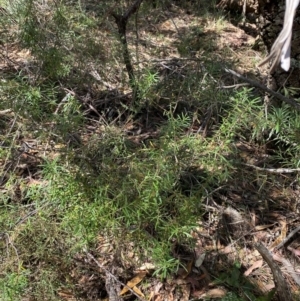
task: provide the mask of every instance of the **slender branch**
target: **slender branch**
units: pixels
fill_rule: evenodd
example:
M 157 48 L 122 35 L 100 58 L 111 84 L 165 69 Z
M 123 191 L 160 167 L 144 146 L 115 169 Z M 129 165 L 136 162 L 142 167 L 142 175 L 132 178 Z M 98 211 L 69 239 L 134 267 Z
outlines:
M 125 19 L 127 19 L 139 9 L 139 7 L 143 1 L 144 0 L 136 0 L 134 4 L 133 2 L 133 4 L 127 11 L 124 15 L 123 15 Z
M 119 37 L 122 44 L 123 56 L 124 61 L 131 85 L 133 86 L 135 83 L 134 70 L 131 62 L 126 35 L 127 21 L 128 19 L 121 15 L 115 14 L 117 13 L 112 13 L 112 15 L 115 19 L 118 27 Z
M 274 261 L 272 256 L 269 251 L 263 244 L 259 243 L 255 245 L 255 246 L 258 251 L 262 257 L 267 263 L 271 269 L 273 276 L 278 295 L 280 301 L 293 301 L 290 289 L 284 278 L 280 269 L 276 263 Z
M 119 36 L 122 44 L 123 56 L 124 61 L 129 78 L 131 87 L 134 91 L 134 95 L 135 101 L 139 94 L 138 88 L 135 81 L 134 71 L 130 56 L 126 35 L 126 31 L 128 20 L 139 8 L 143 0 L 136 0 L 128 10 L 122 15 L 116 14 L 118 13 L 112 12 L 111 15 L 115 18 L 118 28 Z
M 243 163 L 243 165 L 253 168 L 260 171 L 265 171 L 271 173 L 277 174 L 288 173 L 300 172 L 300 168 L 291 169 L 289 168 L 264 168 L 256 166 L 251 164 Z
M 283 96 L 283 95 L 268 88 L 264 85 L 255 80 L 249 79 L 234 71 L 230 69 L 226 68 L 225 67 L 225 71 L 246 82 L 250 84 L 250 85 L 259 89 L 270 94 L 276 98 L 290 105 L 296 109 L 298 111 L 300 111 L 300 104 L 293 100 L 287 97 Z

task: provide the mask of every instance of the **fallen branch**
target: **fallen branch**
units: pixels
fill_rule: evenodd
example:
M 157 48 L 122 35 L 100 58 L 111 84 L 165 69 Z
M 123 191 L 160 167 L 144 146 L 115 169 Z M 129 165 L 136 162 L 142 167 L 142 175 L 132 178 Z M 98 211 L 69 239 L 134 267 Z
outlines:
M 274 261 L 272 256 L 269 251 L 263 244 L 259 243 L 255 245 L 255 246 L 258 251 L 262 257 L 267 263 L 271 269 L 273 276 L 278 295 L 280 301 L 293 301 L 290 289 L 284 278 L 280 269 L 276 263 Z
M 244 163 L 243 164 L 243 165 L 248 166 L 257 170 L 261 171 L 265 171 L 271 173 L 277 174 L 288 173 L 300 172 L 300 168 L 291 169 L 289 168 L 277 168 L 279 169 L 271 168 L 265 168 L 259 167 L 255 165 Z
M 257 88 L 272 95 L 274 97 L 290 105 L 300 112 L 300 104 L 293 100 L 287 97 L 283 96 L 283 95 L 268 88 L 264 85 L 255 80 L 249 79 L 234 71 L 230 69 L 226 68 L 225 67 L 225 71 L 244 81 L 248 83 L 252 86 Z

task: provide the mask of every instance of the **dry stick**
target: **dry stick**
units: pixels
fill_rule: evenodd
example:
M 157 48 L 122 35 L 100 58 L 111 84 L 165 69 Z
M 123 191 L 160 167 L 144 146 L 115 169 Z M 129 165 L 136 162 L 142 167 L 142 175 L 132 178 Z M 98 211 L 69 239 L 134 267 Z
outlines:
M 283 96 L 283 95 L 268 88 L 264 85 L 255 80 L 249 79 L 234 71 L 230 69 L 226 68 L 225 67 L 225 71 L 246 82 L 250 84 L 250 85 L 259 89 L 270 94 L 276 98 L 292 106 L 298 111 L 300 112 L 300 104 L 299 104 L 295 101 L 287 97 Z
M 287 241 L 291 239 L 296 233 L 300 231 L 300 226 L 299 226 L 291 232 L 290 233 L 281 243 L 277 245 L 274 249 L 278 249 L 280 248 L 287 243 Z
M 258 251 L 263 258 L 267 263 L 271 269 L 273 276 L 278 295 L 280 301 L 293 301 L 290 289 L 284 278 L 280 269 L 273 259 L 272 256 L 269 251 L 263 244 L 259 243 L 255 245 L 255 246 Z
M 249 83 L 240 83 L 242 84 L 237 84 L 226 86 L 220 86 L 220 88 L 227 89 L 229 89 L 234 88 L 234 89 L 244 86 L 249 86 Z
M 98 267 L 103 270 L 108 274 L 115 280 L 119 283 L 124 286 L 140 300 L 142 301 L 146 301 L 145 299 L 140 296 L 131 288 L 127 285 L 123 283 L 115 276 L 108 270 L 102 265 L 98 262 L 94 256 L 85 250 L 86 255 L 87 253 L 88 258 L 95 262 Z
M 253 165 L 252 164 L 242 163 L 244 165 L 255 169 L 261 171 L 265 171 L 271 173 L 277 174 L 288 173 L 300 172 L 300 168 L 291 169 L 289 168 L 276 168 L 278 169 L 270 168 L 264 168 Z

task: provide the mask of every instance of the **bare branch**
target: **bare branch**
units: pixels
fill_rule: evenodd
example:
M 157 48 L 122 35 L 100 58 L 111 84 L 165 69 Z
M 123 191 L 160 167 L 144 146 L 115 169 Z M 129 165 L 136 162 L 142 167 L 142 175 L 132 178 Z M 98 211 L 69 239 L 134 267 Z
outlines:
M 273 276 L 278 295 L 280 301 L 293 301 L 290 289 L 284 278 L 280 269 L 276 263 L 274 261 L 272 256 L 269 251 L 263 244 L 259 243 L 255 245 L 255 247 L 263 258 L 267 263 L 271 269 Z
M 255 165 L 244 163 L 242 164 L 244 165 L 253 168 L 260 171 L 265 171 L 271 173 L 277 174 L 288 173 L 300 172 L 300 168 L 291 169 L 289 168 L 265 168 L 259 167 Z
M 226 68 L 225 67 L 225 71 L 244 81 L 248 83 L 252 86 L 257 88 L 272 95 L 274 97 L 290 105 L 296 109 L 298 111 L 300 111 L 300 104 L 293 100 L 287 97 L 283 96 L 283 95 L 268 88 L 264 85 L 255 80 L 249 79 L 234 71 L 230 69 Z

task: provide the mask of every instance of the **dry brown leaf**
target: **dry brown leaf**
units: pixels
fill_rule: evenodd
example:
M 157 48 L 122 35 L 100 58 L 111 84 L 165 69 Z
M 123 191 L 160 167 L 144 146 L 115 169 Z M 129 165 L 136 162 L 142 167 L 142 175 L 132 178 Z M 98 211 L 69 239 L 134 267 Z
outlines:
M 151 291 L 149 295 L 148 301 L 150 301 L 154 298 L 155 294 L 154 291 Z
M 220 249 L 220 253 L 225 254 L 223 255 L 232 253 L 236 252 L 236 248 L 232 245 L 227 245 L 229 246 L 224 247 L 226 248 Z
M 264 289 L 266 292 L 271 291 L 274 287 L 275 289 L 275 285 L 273 282 L 272 284 L 268 284 L 264 285 Z
M 254 270 L 262 266 L 263 264 L 263 260 L 259 260 L 255 262 L 254 262 L 251 267 L 247 269 L 244 273 L 244 276 L 247 276 L 251 274 L 253 270 Z
M 143 293 L 135 286 L 132 288 L 135 293 L 142 297 L 145 297 Z
M 295 256 L 300 256 L 300 250 L 292 248 L 293 247 L 288 246 L 287 249 L 291 251 Z
M 280 223 L 282 227 L 282 233 L 281 231 L 282 240 L 286 238 L 287 230 L 287 224 L 286 219 L 284 219 L 280 221 Z
M 282 227 L 281 228 L 281 232 L 280 236 L 278 236 L 271 246 L 270 249 L 271 250 L 272 250 L 278 245 L 286 238 L 287 228 L 287 224 L 285 219 L 281 220 L 280 219 L 280 223 Z
M 156 284 L 151 291 L 150 295 L 148 299 L 149 301 L 153 300 L 151 301 L 161 301 L 162 299 L 161 293 L 160 295 L 159 292 L 161 288 L 163 285 L 164 284 L 160 282 Z
M 182 295 L 181 297 L 181 301 L 187 301 L 189 300 L 190 292 L 190 285 L 183 285 L 185 286 L 181 286 L 181 291 Z
M 164 284 L 160 282 L 158 283 L 154 286 L 154 293 L 157 294 L 158 294 L 163 285 Z
M 201 296 L 201 298 L 223 298 L 226 294 L 227 293 L 226 290 L 218 288 L 213 288 L 215 289 L 212 289 L 208 291 Z
M 195 261 L 192 260 L 188 262 L 186 268 L 185 268 L 183 273 L 182 273 L 181 277 L 184 279 L 190 274 L 193 266 L 193 262 Z
M 129 290 L 128 287 L 133 289 L 134 291 L 134 288 L 137 284 L 141 282 L 146 275 L 147 273 L 148 272 L 145 271 L 141 272 L 136 276 L 130 280 L 122 290 L 119 295 L 121 296 L 125 294 Z
M 60 297 L 65 300 L 72 301 L 70 300 L 75 300 L 74 294 L 71 293 L 73 292 L 66 290 L 61 290 L 57 292 Z
M 255 230 L 258 231 L 260 231 L 271 227 L 275 225 L 273 224 L 266 224 L 268 225 L 263 225 L 255 226 Z

